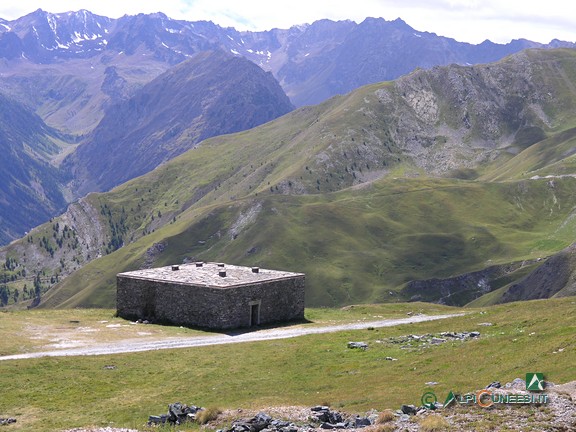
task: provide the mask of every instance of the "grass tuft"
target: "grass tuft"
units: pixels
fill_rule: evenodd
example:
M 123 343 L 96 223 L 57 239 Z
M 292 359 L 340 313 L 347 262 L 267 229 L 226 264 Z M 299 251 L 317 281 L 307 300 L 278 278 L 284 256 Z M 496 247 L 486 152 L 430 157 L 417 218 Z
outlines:
M 447 430 L 450 426 L 447 420 L 443 417 L 437 414 L 433 414 L 424 418 L 420 421 L 420 431 L 425 432 L 437 432 Z
M 222 412 L 222 410 L 218 408 L 214 407 L 210 407 L 198 412 L 196 416 L 196 422 L 202 425 L 206 424 L 217 419 L 218 417 Z
M 389 410 L 382 411 L 379 415 L 376 421 L 376 424 L 384 424 L 392 421 L 395 419 L 395 415 L 393 411 L 388 409 Z

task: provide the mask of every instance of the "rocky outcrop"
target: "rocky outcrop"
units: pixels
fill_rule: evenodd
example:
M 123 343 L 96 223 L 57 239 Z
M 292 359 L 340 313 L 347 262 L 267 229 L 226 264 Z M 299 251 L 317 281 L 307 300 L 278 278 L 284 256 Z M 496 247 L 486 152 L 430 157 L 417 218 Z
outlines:
M 444 279 L 436 278 L 425 280 L 418 280 L 408 282 L 401 292 L 403 296 L 411 301 L 423 301 L 434 302 L 454 306 L 462 306 L 504 285 L 511 280 L 518 278 L 517 274 L 524 268 L 534 265 L 537 261 L 535 260 L 528 260 L 504 265 L 492 266 L 479 271 L 467 273 Z
M 374 424 L 376 419 L 376 415 L 366 416 L 357 415 L 353 416 L 347 415 L 337 411 L 332 410 L 327 406 L 319 406 L 311 407 L 308 423 L 294 422 L 289 420 L 275 419 L 266 413 L 261 412 L 251 418 L 235 420 L 230 427 L 218 431 L 223 432 L 304 432 L 313 430 L 318 428 L 327 430 L 334 429 L 360 429 Z
M 159 424 L 164 424 L 168 423 L 172 425 L 179 425 L 188 422 L 193 422 L 196 418 L 197 413 L 204 410 L 204 408 L 191 405 L 189 406 L 178 402 L 169 405 L 167 414 L 155 415 L 149 415 L 148 425 Z
M 567 248 L 549 258 L 538 267 L 520 281 L 511 285 L 503 294 L 500 301 L 501 303 L 523 300 L 529 300 L 546 298 L 571 296 L 576 294 L 576 242 Z

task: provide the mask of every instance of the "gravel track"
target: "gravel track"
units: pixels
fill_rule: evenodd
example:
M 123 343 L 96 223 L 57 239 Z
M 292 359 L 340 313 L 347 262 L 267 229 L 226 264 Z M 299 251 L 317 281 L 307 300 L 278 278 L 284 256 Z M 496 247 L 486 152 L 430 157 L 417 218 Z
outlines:
M 0 361 L 9 360 L 20 360 L 45 357 L 86 356 L 108 355 L 170 349 L 187 348 L 236 343 L 261 341 L 290 338 L 306 335 L 330 333 L 342 331 L 365 329 L 369 327 L 378 328 L 436 320 L 462 316 L 463 314 L 421 315 L 398 319 L 391 319 L 325 326 L 303 326 L 295 328 L 289 327 L 268 329 L 252 331 L 243 331 L 207 336 L 172 338 L 167 338 L 150 341 L 138 341 L 130 340 L 117 342 L 109 344 L 95 344 L 89 347 L 34 352 L 4 356 L 0 356 Z

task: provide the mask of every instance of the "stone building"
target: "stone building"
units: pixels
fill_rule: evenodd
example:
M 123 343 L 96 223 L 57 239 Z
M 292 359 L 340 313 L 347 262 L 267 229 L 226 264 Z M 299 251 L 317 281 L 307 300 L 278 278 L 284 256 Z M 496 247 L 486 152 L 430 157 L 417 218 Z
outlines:
M 199 263 L 186 264 L 121 273 L 117 275 L 117 315 L 127 319 L 144 319 L 181 325 L 219 329 L 228 329 L 295 320 L 304 319 L 304 298 L 305 278 L 304 274 L 222 264 L 221 263 Z

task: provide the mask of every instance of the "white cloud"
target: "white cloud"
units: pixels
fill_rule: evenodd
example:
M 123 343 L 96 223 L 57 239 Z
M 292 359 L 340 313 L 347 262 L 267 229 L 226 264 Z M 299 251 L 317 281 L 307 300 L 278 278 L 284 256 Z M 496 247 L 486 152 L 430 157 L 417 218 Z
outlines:
M 161 2 L 125 0 L 120 1 L 68 0 L 22 0 L 0 5 L 0 17 L 13 19 L 40 8 L 52 12 L 62 12 L 84 8 L 98 14 L 115 18 L 125 14 L 149 13 L 160 11 L 173 18 L 192 20 L 210 20 L 222 26 L 230 26 L 245 30 L 264 30 L 276 27 L 284 28 L 325 18 L 335 20 L 350 19 L 360 23 L 367 17 L 381 17 L 390 20 L 400 17 L 417 30 L 433 32 L 459 40 L 477 43 L 487 39 L 497 42 L 507 42 L 512 39 L 525 38 L 541 42 L 548 42 L 553 38 L 576 41 L 576 14 L 572 13 L 573 5 L 563 0 L 549 0 L 545 2 L 529 0 L 359 0 L 349 2 L 329 0 L 293 0 L 281 3 L 268 0 L 165 0 Z

